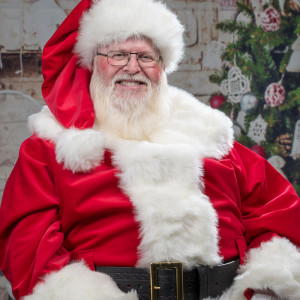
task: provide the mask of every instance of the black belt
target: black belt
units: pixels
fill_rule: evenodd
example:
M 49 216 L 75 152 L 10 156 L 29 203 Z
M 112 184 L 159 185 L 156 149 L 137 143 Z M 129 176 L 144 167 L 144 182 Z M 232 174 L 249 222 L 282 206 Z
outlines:
M 175 300 L 173 299 L 182 300 L 184 294 L 184 300 L 194 300 L 203 299 L 209 297 L 216 297 L 222 294 L 225 290 L 231 286 L 240 262 L 239 259 L 212 267 L 201 265 L 190 270 L 182 270 L 182 263 L 163 263 L 151 264 L 150 273 L 149 269 L 129 267 L 114 267 L 96 266 L 95 271 L 102 272 L 112 277 L 122 291 L 127 292 L 133 289 L 137 291 L 139 300 Z

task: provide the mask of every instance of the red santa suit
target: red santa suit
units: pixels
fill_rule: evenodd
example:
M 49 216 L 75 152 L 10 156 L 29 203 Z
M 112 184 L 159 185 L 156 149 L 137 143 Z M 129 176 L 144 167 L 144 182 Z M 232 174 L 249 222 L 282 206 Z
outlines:
M 41 112 L 30 117 L 29 126 L 33 135 L 22 144 L 19 158 L 6 186 L 0 213 L 0 232 L 1 244 L 0 263 L 1 269 L 11 284 L 15 298 L 28 300 L 45 299 L 138 299 L 134 292 L 123 294 L 108 276 L 94 271 L 95 266 L 125 266 L 148 267 L 151 262 L 164 261 L 180 261 L 186 269 L 202 264 L 214 266 L 224 261 L 240 258 L 242 264 L 233 284 L 219 299 L 244 299 L 246 289 L 258 290 L 270 288 L 281 297 L 289 299 L 300 299 L 300 254 L 297 248 L 300 244 L 299 218 L 300 214 L 300 201 L 292 187 L 267 161 L 234 141 L 231 121 L 224 114 L 201 103 L 191 95 L 170 85 L 164 93 L 164 100 L 168 108 L 166 118 L 152 130 L 148 141 L 125 140 L 92 127 L 93 111 L 86 92 L 90 74 L 89 69 L 75 67 L 76 55 L 72 55 L 63 71 L 56 65 L 59 75 L 47 71 L 44 87 L 45 98 L 49 107 L 44 107 Z M 55 48 L 60 54 L 62 47 L 54 47 L 58 36 L 48 43 L 44 57 Z M 69 76 L 73 78 L 68 90 L 63 90 L 61 85 Z M 78 15 L 87 1 L 82 1 L 71 15 Z M 73 85 L 80 79 L 84 86 Z M 64 23 L 60 33 L 70 24 Z M 144 0 L 152 6 L 154 2 Z M 85 104 L 78 107 L 78 101 Z M 112 0 L 101 0 L 106 3 Z

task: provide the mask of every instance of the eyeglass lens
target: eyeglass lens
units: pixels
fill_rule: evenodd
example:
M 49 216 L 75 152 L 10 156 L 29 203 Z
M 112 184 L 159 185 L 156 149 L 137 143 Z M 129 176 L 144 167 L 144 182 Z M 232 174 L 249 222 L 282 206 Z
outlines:
M 115 66 L 120 66 L 128 64 L 129 61 L 131 57 L 131 55 L 136 55 L 136 58 L 138 62 L 141 67 L 153 67 L 157 65 L 159 61 L 159 55 L 153 52 L 144 52 L 132 53 L 125 51 L 109 51 L 107 54 L 108 63 Z

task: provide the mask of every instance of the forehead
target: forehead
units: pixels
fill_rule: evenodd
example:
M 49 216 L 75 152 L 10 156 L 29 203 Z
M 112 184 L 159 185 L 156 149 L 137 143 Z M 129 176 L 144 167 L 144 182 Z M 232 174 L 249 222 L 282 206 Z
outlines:
M 101 46 L 101 49 L 105 49 L 108 51 L 116 50 L 120 50 L 132 52 L 157 52 L 151 41 L 147 39 L 140 39 L 130 38 L 125 41 L 118 42 L 114 42 L 107 46 L 103 48 Z

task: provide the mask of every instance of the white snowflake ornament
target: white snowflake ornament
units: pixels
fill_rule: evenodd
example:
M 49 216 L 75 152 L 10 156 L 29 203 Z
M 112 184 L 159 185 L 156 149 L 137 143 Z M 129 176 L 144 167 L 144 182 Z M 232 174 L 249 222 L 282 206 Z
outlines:
M 258 144 L 259 144 L 263 141 L 265 141 L 265 136 L 266 132 L 267 124 L 260 114 L 256 119 L 250 122 L 250 128 L 249 128 L 247 136 L 252 139 L 252 140 Z
M 234 103 L 238 103 L 241 101 L 242 95 L 249 91 L 250 91 L 250 83 L 247 77 L 243 75 L 240 69 L 236 66 L 233 66 L 229 71 L 228 75 L 228 79 L 222 81 L 221 86 L 221 90 L 224 95 L 228 96 L 228 98 L 229 102 Z

